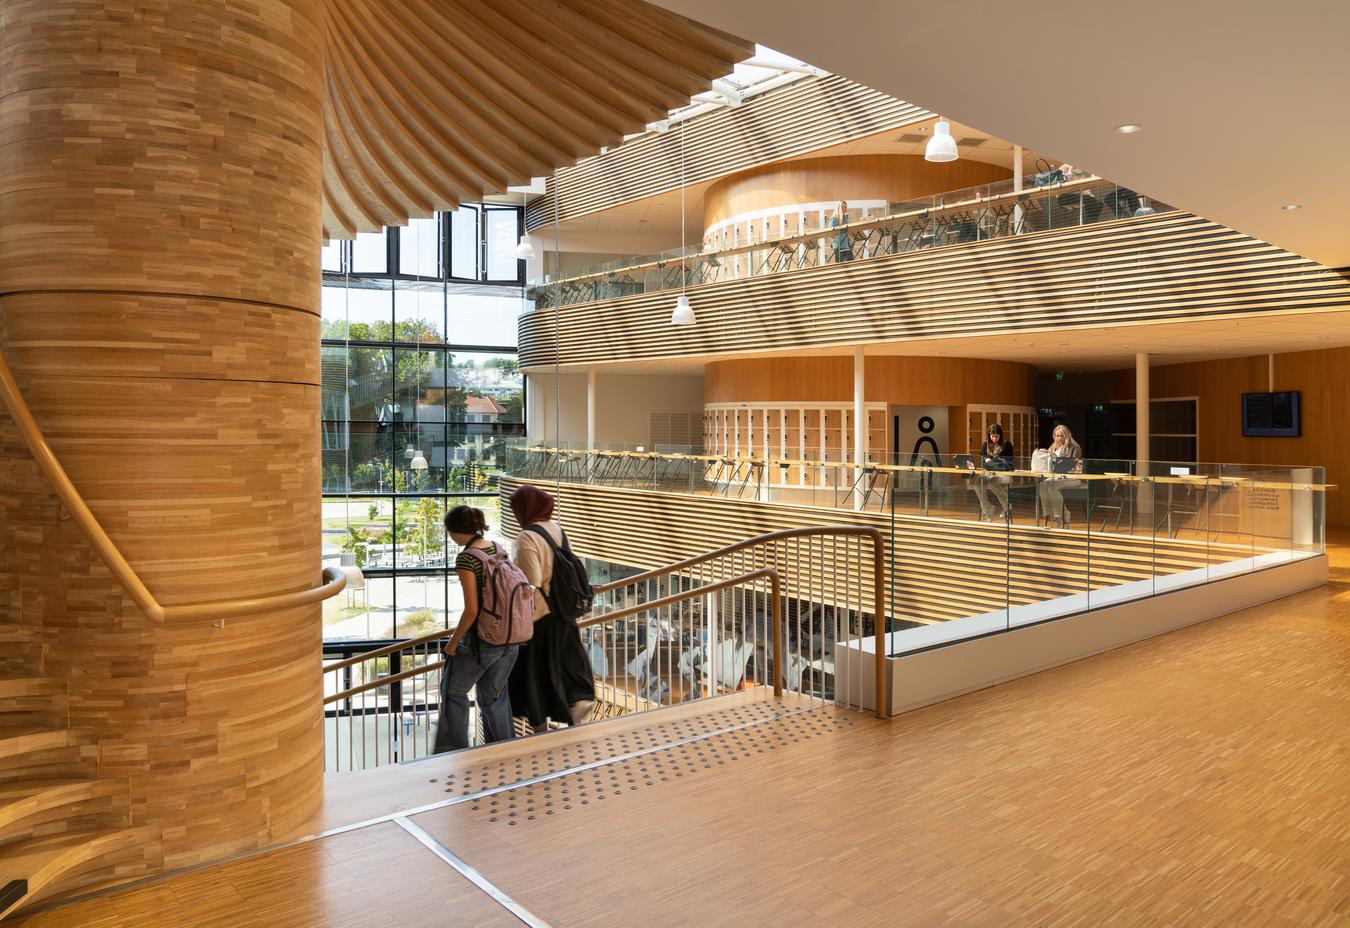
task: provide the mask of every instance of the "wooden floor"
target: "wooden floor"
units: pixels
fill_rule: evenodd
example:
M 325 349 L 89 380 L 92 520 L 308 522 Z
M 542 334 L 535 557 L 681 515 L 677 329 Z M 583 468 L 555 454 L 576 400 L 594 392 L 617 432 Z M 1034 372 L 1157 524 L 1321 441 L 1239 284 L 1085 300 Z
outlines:
M 343 833 L 36 914 L 23 927 L 489 925 L 522 923 L 417 839 L 434 840 L 542 923 L 554 926 L 1103 926 L 1350 926 L 1350 547 L 1333 548 L 1331 585 L 882 722 L 832 707 L 778 706 L 760 696 L 724 704 L 711 713 L 690 707 L 518 743 L 473 756 L 438 758 L 334 786 L 323 827 L 378 818 Z

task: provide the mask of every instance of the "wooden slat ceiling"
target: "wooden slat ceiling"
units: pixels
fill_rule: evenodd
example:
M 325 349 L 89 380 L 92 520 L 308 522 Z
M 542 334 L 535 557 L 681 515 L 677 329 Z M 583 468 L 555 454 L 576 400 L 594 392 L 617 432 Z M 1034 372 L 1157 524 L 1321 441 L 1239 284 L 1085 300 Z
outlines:
M 1341 275 L 1309 260 L 1188 213 L 1170 213 L 825 266 L 688 288 L 699 324 L 682 328 L 669 324 L 676 293 L 668 291 L 541 310 L 520 317 L 520 361 L 527 368 L 570 365 L 815 348 L 890 341 L 1164 321 L 1184 321 L 1244 314 L 1350 308 L 1350 283 Z M 562 331 L 555 347 L 556 323 Z
M 585 157 L 662 117 L 754 53 L 752 44 L 636 0 L 336 0 L 328 5 L 323 230 L 327 238 L 346 238 L 497 193 Z
M 554 196 L 558 197 L 556 218 L 561 221 L 679 188 L 682 175 L 687 184 L 695 184 L 753 167 L 923 121 L 934 116 L 929 111 L 835 75 L 818 78 L 804 78 L 751 99 L 738 107 L 717 109 L 690 119 L 665 133 L 648 133 L 602 155 L 559 170 L 556 184 L 549 176 L 545 195 L 532 200 L 526 214 L 526 227 L 531 230 L 555 221 Z M 681 163 L 681 133 L 685 154 Z

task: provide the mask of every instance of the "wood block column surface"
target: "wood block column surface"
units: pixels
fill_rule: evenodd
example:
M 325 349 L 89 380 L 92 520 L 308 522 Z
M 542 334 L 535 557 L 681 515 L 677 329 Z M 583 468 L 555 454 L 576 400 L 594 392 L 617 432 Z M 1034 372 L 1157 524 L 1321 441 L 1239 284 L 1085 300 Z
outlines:
M 157 598 L 166 605 L 283 593 L 312 587 L 319 579 L 319 241 L 321 216 L 323 17 L 322 0 L 0 0 L 0 343 L 42 428 L 91 508 Z M 46 644 L 40 673 L 63 680 L 69 691 L 69 726 L 94 732 L 101 775 L 130 781 L 133 824 L 161 837 L 165 866 L 189 864 L 258 845 L 295 827 L 318 809 L 323 789 L 319 606 L 217 622 L 153 625 L 125 596 L 49 491 L 7 417 L 0 417 L 0 620 L 36 628 Z

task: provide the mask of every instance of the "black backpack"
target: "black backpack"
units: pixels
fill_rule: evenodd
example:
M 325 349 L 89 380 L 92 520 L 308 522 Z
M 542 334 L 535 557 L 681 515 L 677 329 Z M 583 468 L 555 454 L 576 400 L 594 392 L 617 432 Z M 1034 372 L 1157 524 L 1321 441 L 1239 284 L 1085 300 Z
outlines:
M 546 596 L 550 612 L 563 618 L 574 620 L 591 612 L 595 594 L 584 565 L 571 549 L 564 531 L 562 547 L 558 546 L 542 526 L 532 525 L 525 529 L 542 537 L 553 551 L 554 559 L 549 591 Z

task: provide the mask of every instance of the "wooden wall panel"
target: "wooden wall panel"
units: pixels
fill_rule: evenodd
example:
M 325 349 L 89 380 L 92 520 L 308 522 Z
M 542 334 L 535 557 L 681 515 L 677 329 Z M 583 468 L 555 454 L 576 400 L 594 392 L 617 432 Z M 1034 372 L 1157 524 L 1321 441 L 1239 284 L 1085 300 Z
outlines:
M 102 0 L 15 0 L 4 5 L 0 106 L 0 345 L 40 426 L 90 508 L 159 601 L 167 605 L 296 592 L 316 586 L 320 572 L 319 317 L 324 3 L 320 0 L 256 0 L 248 4 L 151 2 L 126 10 Z M 97 753 L 92 775 L 123 786 L 142 859 L 174 868 L 266 844 L 298 826 L 318 809 L 323 788 L 319 606 L 242 618 L 155 624 L 138 611 L 66 516 L 6 417 L 0 419 L 0 626 L 17 627 L 42 645 L 25 659 L 24 672 L 55 683 L 64 696 L 58 711 L 32 716 L 46 726 L 67 725 Z M 76 886 L 56 872 L 43 893 Z M 0 859 L 23 853 L 21 842 L 0 847 Z
M 1321 265 L 1191 214 L 1171 213 L 798 270 L 688 288 L 698 320 L 697 326 L 670 326 L 672 293 L 662 292 L 528 312 L 519 322 L 521 364 L 529 369 L 554 362 L 554 321 L 559 320 L 561 364 L 585 364 L 861 344 L 924 338 L 1239 316 L 1246 314 L 1350 307 L 1350 281 Z
M 1350 525 L 1350 433 L 1347 429 L 1347 400 L 1350 396 L 1350 347 L 1275 355 L 1274 389 L 1301 391 L 1302 436 L 1295 438 L 1244 437 L 1241 432 L 1241 393 L 1270 390 L 1269 355 L 1157 366 L 1150 370 L 1150 391 L 1155 397 L 1198 396 L 1198 453 L 1201 462 L 1234 462 L 1288 466 L 1325 466 L 1328 480 L 1339 488 L 1326 494 L 1327 519 L 1333 525 Z M 1134 397 L 1134 371 L 1116 372 L 1112 398 L 1131 401 Z
M 1035 366 L 1018 362 L 953 358 L 868 355 L 864 364 L 866 401 L 905 405 L 938 405 L 963 406 L 970 404 L 1034 405 Z M 705 366 L 705 403 L 852 401 L 853 359 L 847 355 L 715 361 Z
M 721 179 L 710 186 L 705 194 L 703 220 L 706 229 L 726 218 L 757 210 L 799 203 L 860 199 L 903 200 L 1003 180 L 1012 176 L 1008 169 L 967 159 L 946 163 L 932 163 L 913 155 L 855 155 L 797 160 L 761 166 Z
M 559 219 L 567 219 L 679 188 L 681 181 L 680 136 L 684 134 L 685 155 L 683 177 L 692 184 L 931 118 L 933 113 L 833 74 L 823 78 L 804 78 L 752 98 L 738 107 L 720 108 L 688 120 L 683 126 L 664 133 L 647 133 L 605 153 L 560 170 L 556 181 L 550 176 L 546 194 L 532 200 L 526 212 L 526 226 L 531 230 L 554 222 L 555 196 Z

